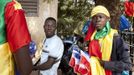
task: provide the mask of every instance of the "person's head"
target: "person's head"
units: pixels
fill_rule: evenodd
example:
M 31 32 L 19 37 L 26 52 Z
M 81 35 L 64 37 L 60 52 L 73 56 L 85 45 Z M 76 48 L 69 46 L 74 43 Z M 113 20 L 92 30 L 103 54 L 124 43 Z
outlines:
M 56 20 L 52 17 L 48 17 L 45 21 L 44 26 L 43 26 L 45 34 L 46 34 L 46 38 L 49 38 L 55 35 L 56 25 Z
M 104 6 L 99 5 L 95 7 L 94 7 L 91 12 L 92 21 L 95 26 L 96 29 L 99 30 L 103 29 L 106 24 L 110 19 L 110 15 L 108 11 Z

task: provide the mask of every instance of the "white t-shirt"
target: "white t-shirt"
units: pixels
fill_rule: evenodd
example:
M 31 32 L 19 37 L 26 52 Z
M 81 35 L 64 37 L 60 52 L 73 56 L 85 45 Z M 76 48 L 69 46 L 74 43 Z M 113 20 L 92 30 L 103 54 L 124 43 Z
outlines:
M 63 54 L 64 48 L 64 46 L 62 40 L 56 35 L 52 36 L 54 37 L 48 38 L 46 39 L 43 44 L 43 50 L 41 56 L 41 60 L 40 64 L 41 64 L 47 61 L 48 60 L 48 56 L 50 56 L 56 58 L 56 60 L 57 60 L 61 59 Z M 57 68 L 59 67 L 60 61 L 56 62 L 50 69 L 46 70 L 42 70 L 40 71 L 41 75 L 57 75 Z

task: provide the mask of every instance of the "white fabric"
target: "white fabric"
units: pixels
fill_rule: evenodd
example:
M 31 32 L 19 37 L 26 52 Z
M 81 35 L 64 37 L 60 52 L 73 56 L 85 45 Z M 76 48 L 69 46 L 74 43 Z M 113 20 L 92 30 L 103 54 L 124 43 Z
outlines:
M 50 56 L 56 58 L 56 60 L 57 60 L 61 59 L 63 54 L 64 48 L 62 40 L 56 35 L 52 36 L 54 37 L 48 38 L 46 39 L 43 45 L 43 51 L 41 55 L 41 64 L 47 61 L 49 55 Z M 59 61 L 55 63 L 50 69 L 42 71 L 40 71 L 41 75 L 57 75 L 57 69 L 59 65 L 60 61 Z

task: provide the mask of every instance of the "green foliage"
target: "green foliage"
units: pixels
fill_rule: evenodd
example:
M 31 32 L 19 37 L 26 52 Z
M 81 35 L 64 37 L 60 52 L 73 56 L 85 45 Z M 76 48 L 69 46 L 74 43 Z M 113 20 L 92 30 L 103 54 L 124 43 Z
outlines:
M 72 35 L 74 30 L 78 25 L 80 22 L 84 22 L 85 20 L 85 16 L 88 17 L 90 16 L 90 12 L 92 7 L 94 6 L 92 5 L 86 0 L 79 0 L 79 2 L 74 2 L 74 0 L 59 0 L 58 9 L 58 34 L 61 35 L 65 36 L 68 35 Z

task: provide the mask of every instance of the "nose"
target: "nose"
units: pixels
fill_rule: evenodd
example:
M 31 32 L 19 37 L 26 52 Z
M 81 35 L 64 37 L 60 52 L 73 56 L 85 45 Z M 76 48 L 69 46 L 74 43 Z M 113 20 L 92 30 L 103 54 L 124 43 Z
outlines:
M 48 27 L 47 30 L 52 30 L 52 28 L 50 27 Z
M 53 28 L 49 25 L 46 25 L 45 28 L 46 29 L 50 29 Z
M 97 17 L 96 20 L 98 23 L 100 21 L 100 17 Z

